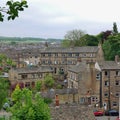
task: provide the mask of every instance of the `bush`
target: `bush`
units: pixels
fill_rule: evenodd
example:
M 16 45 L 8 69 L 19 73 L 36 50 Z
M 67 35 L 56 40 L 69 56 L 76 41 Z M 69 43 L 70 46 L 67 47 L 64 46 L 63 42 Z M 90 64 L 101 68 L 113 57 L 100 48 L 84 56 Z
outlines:
M 52 103 L 53 102 L 51 98 L 44 98 L 44 102 L 48 104 Z

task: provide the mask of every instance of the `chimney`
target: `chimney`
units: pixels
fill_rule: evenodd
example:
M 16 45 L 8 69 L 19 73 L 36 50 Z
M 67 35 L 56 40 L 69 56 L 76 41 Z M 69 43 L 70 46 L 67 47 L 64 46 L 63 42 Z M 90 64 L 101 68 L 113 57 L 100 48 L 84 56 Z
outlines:
M 58 94 L 56 94 L 55 97 L 55 106 L 58 107 L 59 107 L 59 101 Z
M 115 62 L 118 63 L 119 61 L 119 56 L 117 55 L 115 55 Z

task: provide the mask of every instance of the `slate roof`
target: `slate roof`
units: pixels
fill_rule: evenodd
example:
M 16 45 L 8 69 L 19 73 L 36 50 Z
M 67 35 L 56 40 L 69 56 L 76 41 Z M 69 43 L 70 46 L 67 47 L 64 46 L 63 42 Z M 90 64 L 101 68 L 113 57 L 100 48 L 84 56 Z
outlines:
M 54 90 L 54 88 L 51 92 L 50 90 L 46 92 L 42 92 L 40 93 L 42 97 L 54 98 L 52 99 L 54 99 L 56 94 L 62 95 L 67 94 L 77 94 L 78 92 L 79 91 L 75 88 L 68 88 L 64 89 L 58 89 Z
M 50 67 L 27 67 L 25 68 L 15 68 L 15 71 L 19 74 L 27 73 L 31 73 L 44 72 L 53 72 L 53 69 L 52 71 Z
M 41 52 L 48 52 L 46 53 L 50 52 L 48 53 L 57 52 L 62 52 L 66 53 L 67 51 L 67 53 L 72 52 L 77 52 L 86 53 L 84 52 L 90 53 L 94 53 L 92 52 L 96 53 L 98 50 L 98 46 L 86 46 L 82 47 L 78 47 L 68 48 L 56 47 L 52 48 L 54 47 L 51 48 L 49 47 L 45 49 L 42 49 Z
M 87 66 L 86 62 L 78 62 L 76 65 L 72 66 L 70 66 L 68 70 L 76 73 L 82 72 L 83 71 L 87 69 L 84 69 L 88 67 Z
M 102 61 L 97 63 L 99 64 L 99 65 L 102 70 L 116 70 L 116 69 L 120 70 L 120 63 L 116 63 L 115 61 Z

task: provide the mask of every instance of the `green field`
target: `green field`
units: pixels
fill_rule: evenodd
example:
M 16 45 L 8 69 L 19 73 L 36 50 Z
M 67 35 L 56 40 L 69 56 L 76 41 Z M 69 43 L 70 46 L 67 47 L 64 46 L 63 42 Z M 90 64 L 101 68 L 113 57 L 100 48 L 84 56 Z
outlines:
M 22 37 L 24 38 L 18 37 L 0 37 L 0 43 L 10 43 L 8 44 L 13 43 L 13 44 L 18 43 L 34 43 L 47 42 L 61 42 L 62 39 L 58 39 L 50 38 L 46 39 L 42 38 L 38 38 L 28 37 Z

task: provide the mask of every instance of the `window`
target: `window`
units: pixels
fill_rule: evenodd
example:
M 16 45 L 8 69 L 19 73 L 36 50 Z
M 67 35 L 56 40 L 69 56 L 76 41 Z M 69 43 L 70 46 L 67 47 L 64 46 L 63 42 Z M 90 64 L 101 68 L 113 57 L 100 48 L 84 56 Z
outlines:
M 119 76 L 120 75 L 120 71 L 116 71 L 116 76 Z
M 105 86 L 109 86 L 109 81 L 105 81 L 104 84 Z
M 54 64 L 58 64 L 58 61 L 54 61 Z
M 86 57 L 88 55 L 84 54 L 83 53 L 83 57 Z
M 109 78 L 110 76 L 110 71 L 106 71 L 105 70 L 104 75 Z
M 75 56 L 78 57 L 79 57 L 79 53 L 76 53 Z
M 96 96 L 92 96 L 91 99 L 92 102 L 94 103 L 98 102 L 98 98 Z
M 30 87 L 30 82 L 26 82 L 25 85 L 25 87 Z
M 51 53 L 48 53 L 48 57 L 51 57 Z
M 35 59 L 35 64 L 37 64 L 37 61 Z
M 119 92 L 116 92 L 115 95 L 117 97 L 119 97 Z
M 72 53 L 68 53 L 68 56 L 71 57 L 72 57 Z
M 81 97 L 80 99 L 80 103 L 84 103 L 85 102 L 85 98 Z
M 100 73 L 97 73 L 96 76 L 96 80 L 100 80 Z
M 56 54 L 53 56 L 58 57 L 58 53 L 54 53 Z
M 32 82 L 32 87 L 35 87 L 35 82 Z
M 42 60 L 42 64 L 45 64 L 46 63 L 45 60 Z
M 109 75 L 108 74 L 108 71 L 105 71 L 105 76 Z
M 21 76 L 23 78 L 21 79 L 26 79 L 27 77 L 27 75 L 25 74 Z
M 116 86 L 119 86 L 120 85 L 120 81 L 118 80 L 116 80 L 115 83 Z
M 43 57 L 45 57 L 45 54 L 43 53 L 40 55 Z
M 62 64 L 65 64 L 67 62 L 63 61 L 62 60 Z
M 32 74 L 32 78 L 35 78 L 35 74 Z
M 72 61 L 68 60 L 67 64 L 68 62 L 68 64 L 72 64 Z
M 62 57 L 65 57 L 67 55 L 63 54 L 62 53 Z
M 48 60 L 48 64 L 52 64 L 51 60 Z
M 103 96 L 108 97 L 108 93 L 107 92 L 103 94 L 105 95 Z
M 113 102 L 112 105 L 113 106 L 117 106 L 117 102 Z
M 38 78 L 42 78 L 42 74 L 40 73 L 38 73 Z
M 93 54 L 90 54 L 90 57 L 93 57 Z

